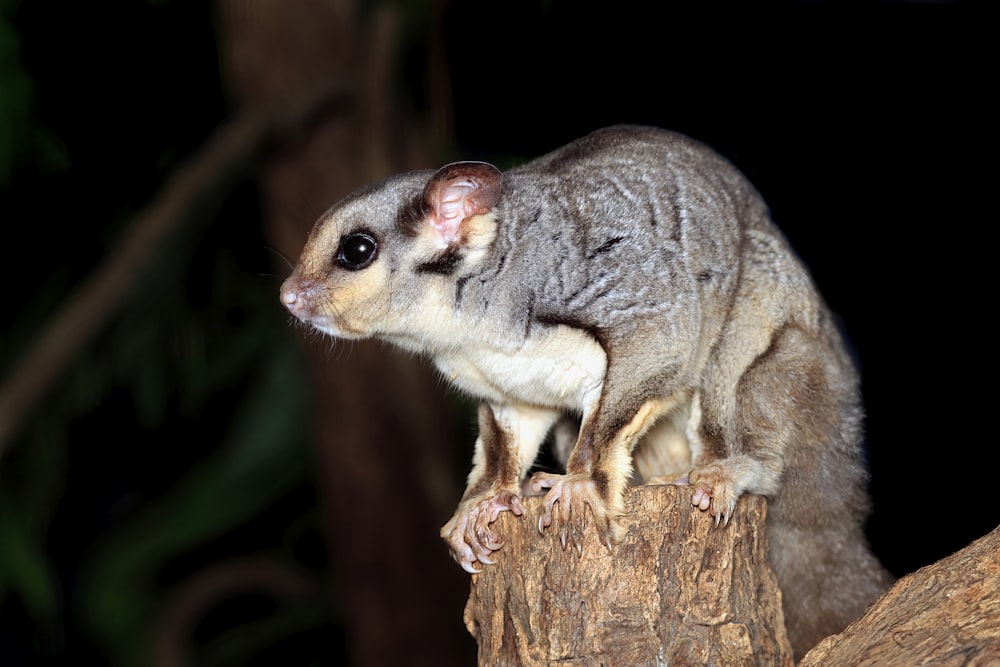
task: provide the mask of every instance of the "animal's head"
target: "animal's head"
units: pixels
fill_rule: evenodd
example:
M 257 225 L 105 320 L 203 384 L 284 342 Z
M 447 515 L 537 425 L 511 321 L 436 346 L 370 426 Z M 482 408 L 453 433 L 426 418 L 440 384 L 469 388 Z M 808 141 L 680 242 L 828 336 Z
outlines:
M 320 217 L 311 232 L 294 271 L 281 287 L 280 300 L 294 317 L 327 334 L 343 338 L 384 337 L 422 348 L 452 317 L 453 284 L 458 277 L 480 263 L 496 237 L 496 222 L 491 212 L 500 195 L 502 176 L 497 167 L 481 162 L 457 162 L 444 166 L 436 172 L 425 171 L 399 175 L 351 194 Z

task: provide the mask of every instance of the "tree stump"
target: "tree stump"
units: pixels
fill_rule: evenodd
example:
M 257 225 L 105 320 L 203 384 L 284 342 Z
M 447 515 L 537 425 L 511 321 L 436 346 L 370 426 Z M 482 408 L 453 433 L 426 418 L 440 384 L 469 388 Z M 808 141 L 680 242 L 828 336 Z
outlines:
M 827 638 L 806 654 L 800 665 L 806 667 L 845 665 L 881 665 L 1000 666 L 1000 527 L 960 551 L 901 579 L 871 607 L 864 616 L 847 627 L 842 633 Z
M 609 553 L 590 530 L 580 553 L 562 549 L 552 528 L 541 536 L 536 526 L 541 510 L 541 498 L 526 498 L 524 518 L 504 512 L 499 519 L 499 534 L 505 542 L 494 563 L 472 578 L 471 592 L 465 611 L 466 626 L 479 644 L 479 665 L 499 666 L 568 665 L 792 665 L 792 653 L 785 633 L 779 589 L 768 561 L 764 522 L 767 504 L 762 497 L 742 496 L 729 525 L 716 527 L 711 517 L 691 506 L 691 490 L 670 485 L 630 488 L 625 497 L 627 537 Z

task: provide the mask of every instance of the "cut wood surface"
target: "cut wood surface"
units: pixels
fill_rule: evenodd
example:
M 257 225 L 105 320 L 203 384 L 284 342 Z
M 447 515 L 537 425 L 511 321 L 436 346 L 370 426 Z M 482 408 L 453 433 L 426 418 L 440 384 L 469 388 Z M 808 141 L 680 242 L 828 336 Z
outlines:
M 561 549 L 553 526 L 540 536 L 536 526 L 542 499 L 526 498 L 526 517 L 516 517 L 505 511 L 498 520 L 503 545 L 493 564 L 474 576 L 464 620 L 479 645 L 479 665 L 550 665 L 792 665 L 792 654 L 785 633 L 779 590 L 768 562 L 764 525 L 766 502 L 760 497 L 742 496 L 729 525 L 716 527 L 710 516 L 692 507 L 690 489 L 672 486 L 630 488 L 626 495 L 626 539 L 609 552 L 589 530 L 581 552 Z
M 1000 526 L 960 551 L 901 579 L 869 609 L 864 616 L 847 627 L 842 633 L 826 638 L 806 655 L 799 665 L 806 667 L 845 665 L 884 665 L 989 666 L 1000 667 Z

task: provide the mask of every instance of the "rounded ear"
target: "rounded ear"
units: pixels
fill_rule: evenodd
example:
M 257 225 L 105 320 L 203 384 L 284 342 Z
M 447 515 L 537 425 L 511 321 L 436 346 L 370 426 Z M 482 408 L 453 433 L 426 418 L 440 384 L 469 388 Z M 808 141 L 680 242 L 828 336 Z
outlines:
M 471 217 L 489 213 L 499 199 L 501 189 L 502 175 L 498 168 L 488 163 L 467 161 L 451 163 L 442 167 L 434 174 L 424 190 L 424 196 L 430 210 L 430 222 L 448 246 L 460 236 L 461 224 Z

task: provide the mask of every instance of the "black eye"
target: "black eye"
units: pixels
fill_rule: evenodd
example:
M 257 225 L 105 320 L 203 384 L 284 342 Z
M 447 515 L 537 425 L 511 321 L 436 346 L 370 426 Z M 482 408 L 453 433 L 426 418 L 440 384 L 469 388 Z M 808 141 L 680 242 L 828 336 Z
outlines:
M 336 258 L 337 262 L 342 266 L 350 270 L 360 270 L 371 264 L 377 256 L 378 243 L 372 235 L 366 232 L 356 232 L 344 237 L 341 242 Z

